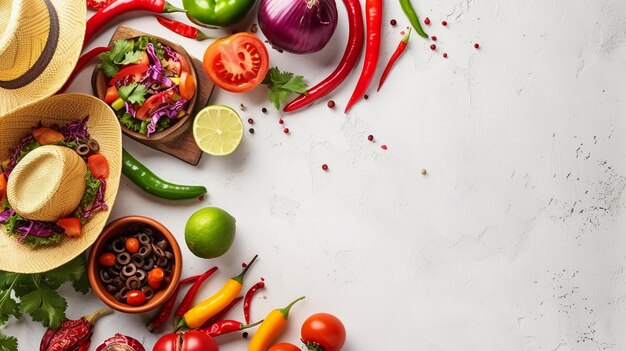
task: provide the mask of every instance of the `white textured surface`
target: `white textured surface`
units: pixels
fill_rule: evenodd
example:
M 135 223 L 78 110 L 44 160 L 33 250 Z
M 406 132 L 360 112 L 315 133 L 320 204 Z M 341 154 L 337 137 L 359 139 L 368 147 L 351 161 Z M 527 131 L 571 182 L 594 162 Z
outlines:
M 625 179 L 626 109 L 626 2 L 617 0 L 498 1 L 494 0 L 413 0 L 418 13 L 433 20 L 427 32 L 438 37 L 436 53 L 416 34 L 380 94 L 370 89 L 370 100 L 359 102 L 347 117 L 341 112 L 357 80 L 359 68 L 332 97 L 339 107 L 332 111 L 322 103 L 285 119 L 291 135 L 283 135 L 278 113 L 261 114 L 265 93 L 262 87 L 242 96 L 216 90 L 212 102 L 234 106 L 247 105 L 243 118 L 254 117 L 256 134 L 245 134 L 241 148 L 229 158 L 204 157 L 196 168 L 125 139 L 125 147 L 162 177 L 176 182 L 205 184 L 211 193 L 207 200 L 178 203 L 155 200 L 123 178 L 112 219 L 129 214 L 144 214 L 160 220 L 181 239 L 185 221 L 193 211 L 209 204 L 224 208 L 238 219 L 238 236 L 232 251 L 211 263 L 186 254 L 185 275 L 199 273 L 215 263 L 222 268 L 201 293 L 208 296 L 256 252 L 261 257 L 247 279 L 247 286 L 263 276 L 269 285 L 253 302 L 252 319 L 262 318 L 266 312 L 304 294 L 308 299 L 293 308 L 289 327 L 280 340 L 298 341 L 300 323 L 313 312 L 329 311 L 343 318 L 348 330 L 347 351 L 382 350 L 621 350 L 626 348 L 626 274 L 624 270 Z M 271 52 L 272 64 L 302 74 L 313 84 L 331 72 L 344 48 L 347 30 L 343 18 L 329 46 L 319 54 L 300 56 Z M 147 317 L 117 314 L 102 319 L 95 331 L 93 346 L 118 331 L 140 338 L 150 351 L 155 339 L 142 328 Z M 400 38 L 401 27 L 407 23 L 396 1 L 385 2 L 384 41 L 380 72 Z M 196 43 L 165 31 L 150 16 L 134 19 L 129 14 L 124 23 L 183 43 L 192 55 L 201 56 L 208 43 Z M 21 350 L 34 350 L 44 330 L 30 321 L 11 321 L 7 333 L 20 336 Z M 67 290 L 70 297 L 69 317 L 78 317 L 101 305 L 95 296 L 83 298 Z M 220 339 L 222 351 L 246 349 L 240 335 Z M 90 68 L 80 75 L 70 90 L 89 92 Z M 103 32 L 92 45 L 107 43 L 113 29 Z M 376 136 L 376 143 L 367 142 L 368 133 Z M 399 21 L 394 29 L 388 23 L 392 17 Z M 325 162 L 331 169 L 325 173 L 319 167 Z M 418 174 L 421 167 L 428 169 L 426 177 Z M 440 25 L 442 18 L 450 23 L 446 29 Z

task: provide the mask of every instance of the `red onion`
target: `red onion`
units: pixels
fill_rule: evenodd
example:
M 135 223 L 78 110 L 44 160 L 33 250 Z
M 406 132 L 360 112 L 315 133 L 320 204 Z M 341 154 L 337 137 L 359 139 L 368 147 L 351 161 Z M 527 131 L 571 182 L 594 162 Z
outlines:
M 338 17 L 336 5 L 334 0 L 261 0 L 258 14 L 259 25 L 269 42 L 277 49 L 299 54 L 316 52 L 324 48 L 334 33 L 337 23 Z
M 137 340 L 131 337 L 126 336 L 122 334 L 117 333 L 112 337 L 104 341 L 101 345 L 97 347 L 96 351 L 145 351 L 145 350 L 141 343 Z

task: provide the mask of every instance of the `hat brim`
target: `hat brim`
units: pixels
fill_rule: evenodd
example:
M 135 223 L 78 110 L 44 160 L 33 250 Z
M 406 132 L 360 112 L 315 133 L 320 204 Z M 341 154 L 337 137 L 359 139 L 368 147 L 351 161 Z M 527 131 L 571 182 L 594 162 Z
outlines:
M 110 107 L 100 100 L 92 96 L 83 94 L 62 94 L 53 96 L 10 113 L 0 119 L 0 129 L 2 133 L 0 140 L 0 162 L 9 159 L 11 149 L 40 122 L 45 126 L 60 125 L 89 116 L 87 124 L 91 137 L 99 143 L 100 151 L 108 160 L 110 171 L 105 194 L 105 201 L 109 209 L 97 213 L 83 226 L 81 236 L 77 238 L 63 237 L 60 244 L 33 249 L 23 243 L 19 243 L 16 237 L 9 237 L 4 227 L 0 225 L 0 270 L 23 273 L 37 273 L 51 270 L 71 260 L 83 252 L 96 240 L 106 223 L 118 192 L 121 173 L 122 157 L 122 148 L 121 129 L 116 117 Z
M 0 88 L 0 116 L 9 112 L 38 101 L 56 93 L 63 85 L 69 77 L 75 66 L 82 50 L 86 24 L 86 7 L 84 1 L 76 0 L 51 0 L 59 19 L 59 38 L 56 49 L 50 61 L 44 71 L 35 80 L 23 87 L 15 89 Z

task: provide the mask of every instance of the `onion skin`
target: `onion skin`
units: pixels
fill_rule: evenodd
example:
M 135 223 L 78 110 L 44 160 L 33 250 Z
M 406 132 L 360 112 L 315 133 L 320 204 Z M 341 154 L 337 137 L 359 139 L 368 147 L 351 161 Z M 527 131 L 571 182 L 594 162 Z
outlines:
M 335 0 L 261 0 L 258 15 L 259 27 L 274 48 L 297 54 L 311 53 L 319 51 L 326 46 L 336 29 L 338 16 Z

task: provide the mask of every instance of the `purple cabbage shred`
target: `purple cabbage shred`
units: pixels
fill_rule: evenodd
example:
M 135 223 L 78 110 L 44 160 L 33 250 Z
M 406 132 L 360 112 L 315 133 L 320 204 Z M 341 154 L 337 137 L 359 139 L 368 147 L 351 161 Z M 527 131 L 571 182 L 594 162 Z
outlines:
M 150 115 L 151 121 L 147 128 L 147 136 L 149 136 L 156 131 L 156 126 L 158 122 L 162 117 L 166 117 L 172 119 L 177 118 L 178 114 L 185 106 L 188 100 L 181 98 L 175 102 L 162 106 L 157 109 Z

